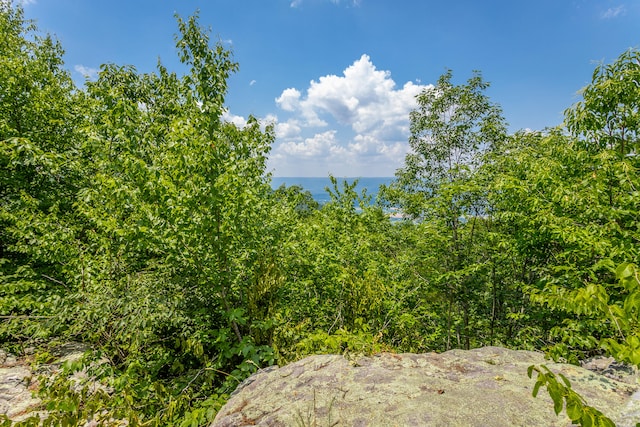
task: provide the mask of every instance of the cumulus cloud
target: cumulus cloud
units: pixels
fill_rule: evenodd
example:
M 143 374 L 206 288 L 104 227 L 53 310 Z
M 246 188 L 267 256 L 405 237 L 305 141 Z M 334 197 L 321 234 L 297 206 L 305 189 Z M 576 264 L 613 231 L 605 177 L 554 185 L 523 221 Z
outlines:
M 276 146 L 270 157 L 270 165 L 274 167 L 278 175 L 287 176 L 326 176 L 330 173 L 340 176 L 358 176 L 363 174 L 355 171 L 352 167 L 356 162 L 353 154 L 337 139 L 337 130 L 329 130 L 324 132 L 317 133 L 310 137 L 287 140 Z
M 99 69 L 83 66 L 85 65 L 75 65 L 74 68 L 75 71 L 80 74 L 84 77 L 91 80 L 94 80 L 98 78 Z
M 349 126 L 357 133 L 370 132 L 386 128 L 395 128 L 407 122 L 409 111 L 415 107 L 415 97 L 426 87 L 409 82 L 398 90 L 389 72 L 376 69 L 369 56 L 365 54 L 344 70 L 343 76 L 329 75 L 320 77 L 318 81 L 311 81 L 306 97 L 302 100 L 300 92 L 295 89 L 288 89 L 283 92 L 278 103 L 285 110 L 292 111 L 298 108 L 301 114 L 306 118 L 329 116 L 341 124 Z
M 236 125 L 237 127 L 242 128 L 247 125 L 247 121 L 244 117 L 236 115 L 231 114 L 227 109 L 226 111 L 224 111 L 222 115 L 222 119 L 223 121 L 232 123 Z
M 302 158 L 311 158 L 321 156 L 325 158 L 345 154 L 346 150 L 337 142 L 335 129 L 317 134 L 310 138 L 307 138 L 300 142 L 291 141 L 282 143 L 279 148 L 280 154 L 288 154 Z
M 298 120 L 294 119 L 291 119 L 285 122 L 276 122 L 275 126 L 276 138 L 291 140 L 299 137 L 302 129 L 300 124 Z
M 383 156 L 396 161 L 401 161 L 404 157 L 406 150 L 406 144 L 399 142 L 390 143 L 385 142 L 373 135 L 356 135 L 348 146 L 350 151 L 362 156 Z
M 282 110 L 299 114 L 304 121 L 306 127 L 324 127 L 328 124 L 318 116 L 315 108 L 307 101 L 303 104 L 301 101 L 301 92 L 294 88 L 287 88 L 282 92 L 280 96 L 275 99 L 276 103 Z
M 286 88 L 275 100 L 277 106 L 291 117 L 276 124 L 277 143 L 273 151 L 272 162 L 279 174 L 282 167 L 307 163 L 299 174 L 310 174 L 316 167 L 308 168 L 312 160 L 326 168 L 322 174 L 332 171 L 340 175 L 374 175 L 385 176 L 392 175 L 396 168 L 400 167 L 408 148 L 409 124 L 409 114 L 416 106 L 415 96 L 429 86 L 408 82 L 399 88 L 392 79 L 390 72 L 377 69 L 366 53 L 345 69 L 341 75 L 326 75 L 311 81 L 305 91 L 294 88 Z
M 293 88 L 286 88 L 279 97 L 275 100 L 277 105 L 281 108 L 286 111 L 293 111 L 299 107 L 301 94 L 297 89 Z
M 604 19 L 612 19 L 625 14 L 626 13 L 626 9 L 624 5 L 619 5 L 619 6 L 612 8 L 607 9 L 606 11 L 602 13 L 601 17 Z

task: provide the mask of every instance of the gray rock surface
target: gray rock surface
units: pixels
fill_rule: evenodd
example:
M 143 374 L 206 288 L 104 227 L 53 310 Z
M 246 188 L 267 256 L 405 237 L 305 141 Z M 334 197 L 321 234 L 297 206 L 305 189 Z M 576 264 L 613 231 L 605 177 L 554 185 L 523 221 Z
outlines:
M 239 387 L 219 413 L 213 423 L 214 427 L 261 426 L 548 426 L 567 426 L 572 424 L 564 414 L 555 416 L 552 401 L 544 389 L 535 399 L 531 395 L 535 380 L 527 377 L 527 366 L 544 364 L 555 372 L 561 372 L 571 381 L 573 388 L 585 398 L 588 404 L 599 409 L 622 427 L 633 426 L 640 421 L 640 396 L 637 371 L 613 378 L 582 367 L 547 362 L 540 352 L 516 351 L 495 347 L 487 347 L 468 351 L 454 350 L 439 354 L 382 354 L 348 360 L 338 355 L 324 355 L 312 356 L 284 367 L 257 373 Z M 605 372 L 611 361 L 597 364 Z
M 0 350 L 0 414 L 6 414 L 10 419 L 17 420 L 23 419 L 28 416 L 30 411 L 38 405 L 39 400 L 32 396 L 33 387 L 34 387 L 32 370 L 25 363 L 12 355 Z
M 68 361 L 78 360 L 88 348 L 82 344 L 74 343 L 66 343 L 53 350 L 51 355 L 56 359 L 48 364 L 40 364 L 36 373 L 32 369 L 29 358 L 18 358 L 0 349 L 0 414 L 4 414 L 13 421 L 20 421 L 37 414 L 44 416 L 44 412 L 39 410 L 40 400 L 34 395 L 38 388 L 38 376 L 42 374 L 53 374 L 57 372 L 62 364 Z

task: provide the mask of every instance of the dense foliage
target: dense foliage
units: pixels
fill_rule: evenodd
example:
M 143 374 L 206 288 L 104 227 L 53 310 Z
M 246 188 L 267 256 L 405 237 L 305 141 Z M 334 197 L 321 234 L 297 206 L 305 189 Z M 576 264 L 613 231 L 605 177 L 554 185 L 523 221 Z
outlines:
M 71 425 L 87 419 L 128 420 L 131 425 L 206 425 L 237 384 L 257 369 L 319 352 L 438 351 L 492 345 L 546 350 L 555 358 L 573 362 L 603 353 L 640 366 L 640 285 L 638 269 L 639 211 L 640 51 L 625 51 L 613 64 L 599 66 L 579 103 L 567 110 L 565 124 L 555 129 L 509 135 L 499 107 L 484 94 L 488 85 L 477 71 L 465 84 L 455 85 L 450 71 L 417 97 L 418 107 L 411 115 L 410 155 L 378 202 L 333 178 L 329 202 L 320 207 L 304 189 L 293 187 L 272 190 L 265 164 L 275 133 L 250 116 L 244 128 L 222 121 L 228 77 L 239 67 L 220 43 L 212 45 L 195 18 L 178 19 L 177 52 L 188 71 L 180 76 L 159 64 L 155 73 L 142 74 L 129 66 L 104 64 L 97 79 L 77 88 L 64 68 L 62 47 L 49 36 L 41 36 L 19 7 L 0 1 L 0 344 L 18 353 L 34 345 L 41 349 L 39 361 L 56 342 L 79 341 L 93 348 L 82 362 L 67 366 L 67 374 L 86 366 L 103 388 L 72 386 L 65 374 L 42 386 L 51 425 Z M 572 404 L 572 418 L 598 416 L 550 373 L 538 369 L 538 381 Z M 389 221 L 388 210 L 403 213 L 404 220 Z

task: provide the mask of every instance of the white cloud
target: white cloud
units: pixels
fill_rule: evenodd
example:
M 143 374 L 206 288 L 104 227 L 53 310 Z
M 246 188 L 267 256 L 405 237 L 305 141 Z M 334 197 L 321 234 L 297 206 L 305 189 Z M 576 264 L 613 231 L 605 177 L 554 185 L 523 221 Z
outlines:
M 267 116 L 263 118 L 263 122 L 269 123 L 276 124 L 278 120 L 277 116 L 273 114 L 268 114 Z
M 226 122 L 229 122 L 235 124 L 238 128 L 242 128 L 247 125 L 247 121 L 244 117 L 236 115 L 231 114 L 228 110 L 225 110 L 222 115 L 222 120 Z
M 425 86 L 417 85 L 409 81 L 400 89 L 395 89 L 395 82 L 391 79 L 389 71 L 377 70 L 367 54 L 363 56 L 345 69 L 342 76 L 331 75 L 320 77 L 318 81 L 312 81 L 307 91 L 307 97 L 299 101 L 304 117 L 317 117 L 327 113 L 340 124 L 351 126 L 355 132 L 370 132 L 382 127 L 394 127 L 408 121 L 408 112 L 415 107 L 415 97 Z M 286 105 L 291 108 L 294 104 L 290 103 Z
M 302 158 L 314 158 L 319 156 L 328 157 L 345 154 L 346 150 L 337 142 L 335 129 L 317 134 L 300 142 L 295 142 L 291 141 L 282 143 L 279 148 L 280 153 L 287 154 Z
M 301 94 L 297 89 L 293 88 L 286 88 L 279 97 L 275 99 L 277 105 L 281 108 L 286 111 L 293 111 L 299 107 L 300 98 Z
M 311 81 L 308 88 L 303 92 L 295 88 L 286 88 L 275 101 L 277 105 L 291 117 L 276 124 L 276 143 L 270 159 L 276 173 L 282 175 L 284 169 L 295 175 L 310 175 L 323 166 L 321 176 L 331 171 L 341 176 L 390 176 L 401 166 L 408 148 L 409 126 L 409 113 L 417 106 L 415 96 L 429 86 L 408 82 L 398 89 L 389 72 L 376 69 L 369 56 L 363 55 L 343 71 L 342 75 L 327 75 Z
M 349 151 L 364 156 L 383 156 L 391 158 L 397 161 L 403 160 L 406 150 L 405 144 L 400 142 L 390 143 L 386 143 L 375 137 L 375 135 L 357 135 L 353 138 L 353 142 L 349 144 Z
M 275 126 L 276 138 L 283 139 L 291 140 L 295 139 L 299 137 L 301 133 L 301 127 L 299 121 L 294 119 L 291 119 L 287 121 L 281 123 L 277 122 Z
M 626 13 L 626 9 L 624 5 L 619 5 L 619 6 L 612 8 L 607 9 L 601 16 L 604 19 L 612 19 L 625 14 Z
M 99 69 L 83 66 L 85 65 L 75 65 L 74 68 L 75 71 L 80 74 L 84 77 L 91 80 L 94 80 L 98 78 Z

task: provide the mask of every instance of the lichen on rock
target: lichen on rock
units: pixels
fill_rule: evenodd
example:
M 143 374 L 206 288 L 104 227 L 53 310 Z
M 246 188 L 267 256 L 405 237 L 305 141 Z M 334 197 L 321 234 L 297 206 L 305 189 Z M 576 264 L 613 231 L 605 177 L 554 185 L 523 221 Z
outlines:
M 511 426 L 569 426 L 572 422 L 562 414 L 556 417 L 550 397 L 541 392 L 536 399 L 531 396 L 535 381 L 527 376 L 527 366 L 545 364 L 553 371 L 562 373 L 571 381 L 573 388 L 587 400 L 588 404 L 599 409 L 621 426 L 633 425 L 635 403 L 639 388 L 637 375 L 625 377 L 625 381 L 612 378 L 578 366 L 547 362 L 542 353 L 510 350 L 498 347 L 485 347 L 472 350 L 453 350 L 440 354 L 397 354 L 385 353 L 350 361 L 339 355 L 322 355 L 312 356 L 278 369 L 258 373 L 232 396 L 216 417 L 213 427 L 224 427 L 253 425 L 270 426 Z

